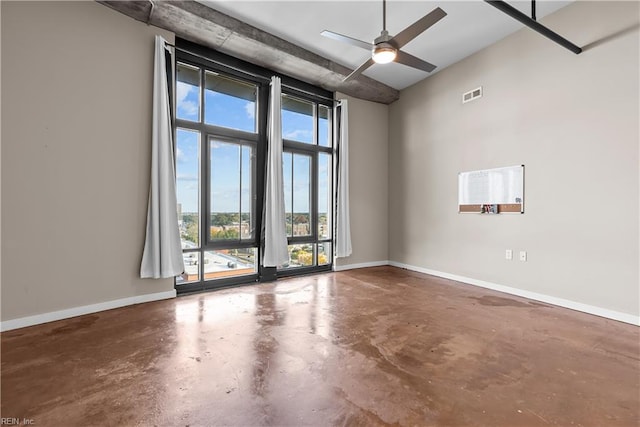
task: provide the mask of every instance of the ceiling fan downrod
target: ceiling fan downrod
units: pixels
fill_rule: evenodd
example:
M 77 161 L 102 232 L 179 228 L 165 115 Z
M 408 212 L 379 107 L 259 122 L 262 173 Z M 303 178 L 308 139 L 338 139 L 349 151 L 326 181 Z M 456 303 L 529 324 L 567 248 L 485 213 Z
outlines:
M 383 32 L 386 31 L 386 0 L 383 0 Z
M 374 40 L 374 45 L 371 50 L 372 60 L 377 63 L 384 64 L 391 62 L 397 57 L 397 50 L 395 46 L 389 43 L 390 37 L 386 28 L 386 0 L 383 0 L 383 29 L 380 36 Z

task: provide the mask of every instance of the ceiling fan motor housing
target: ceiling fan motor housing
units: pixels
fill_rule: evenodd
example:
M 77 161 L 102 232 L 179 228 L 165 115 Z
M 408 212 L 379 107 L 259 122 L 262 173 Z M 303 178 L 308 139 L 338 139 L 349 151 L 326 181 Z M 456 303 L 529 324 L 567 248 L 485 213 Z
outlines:
M 380 43 L 385 42 L 389 42 L 392 38 L 386 30 L 382 30 L 384 31 L 381 31 L 381 35 L 374 40 L 374 44 L 377 45 Z M 395 49 L 395 46 L 391 46 L 394 47 Z

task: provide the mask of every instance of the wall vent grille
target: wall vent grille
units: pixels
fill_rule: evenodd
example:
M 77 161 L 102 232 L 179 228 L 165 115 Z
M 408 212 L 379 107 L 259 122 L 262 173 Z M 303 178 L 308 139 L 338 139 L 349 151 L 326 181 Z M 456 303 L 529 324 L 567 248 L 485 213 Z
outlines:
M 462 102 L 463 104 L 477 99 L 481 97 L 483 92 L 482 87 L 477 88 L 467 92 L 462 95 Z

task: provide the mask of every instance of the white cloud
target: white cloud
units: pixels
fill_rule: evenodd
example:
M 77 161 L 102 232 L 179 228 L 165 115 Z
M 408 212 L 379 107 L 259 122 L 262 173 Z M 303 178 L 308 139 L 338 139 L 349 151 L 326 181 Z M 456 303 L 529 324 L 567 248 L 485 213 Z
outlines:
M 181 104 L 178 104 L 178 108 L 184 112 L 187 116 L 194 116 L 198 114 L 198 106 L 196 103 L 189 101 L 185 101 Z
M 197 175 L 191 174 L 177 174 L 176 179 L 179 181 L 198 181 L 198 179 Z
M 180 163 L 184 163 L 186 160 L 186 158 L 183 150 L 180 149 L 180 147 L 176 147 L 176 161 Z
M 288 132 L 282 136 L 286 139 L 298 140 L 298 141 L 302 140 L 306 141 L 307 140 L 311 140 L 312 138 L 312 131 L 308 130 L 296 130 Z
M 185 100 L 188 95 L 193 89 L 194 88 L 190 85 L 179 81 L 178 80 L 176 89 L 177 103 L 180 104 Z
M 186 84 L 182 82 L 177 82 L 176 92 L 177 102 L 177 106 L 181 111 L 187 115 L 197 115 L 198 111 L 198 106 L 195 102 L 191 101 L 187 101 L 186 99 L 191 92 L 196 90 L 192 85 Z
M 247 102 L 245 105 L 245 110 L 249 118 L 254 119 L 255 117 L 255 103 L 253 102 Z

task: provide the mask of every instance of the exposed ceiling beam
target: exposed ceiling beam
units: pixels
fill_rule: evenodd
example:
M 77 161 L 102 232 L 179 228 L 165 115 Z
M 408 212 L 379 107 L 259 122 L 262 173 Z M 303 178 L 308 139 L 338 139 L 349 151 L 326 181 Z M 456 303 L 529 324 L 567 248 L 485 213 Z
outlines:
M 271 34 L 194 1 L 126 1 L 96 0 L 100 3 L 139 21 L 165 29 L 174 33 L 179 37 L 236 57 L 255 64 L 321 87 L 330 91 L 338 91 L 354 97 L 388 105 L 399 98 L 399 91 L 365 76 L 344 83 L 343 78 L 351 73 L 350 69 Z
M 532 0 L 532 18 L 529 17 L 504 1 L 500 0 L 483 0 L 487 3 L 527 26 L 537 32 L 562 46 L 576 54 L 580 54 L 583 49 L 579 47 L 558 34 L 537 22 L 535 11 L 535 0 Z

